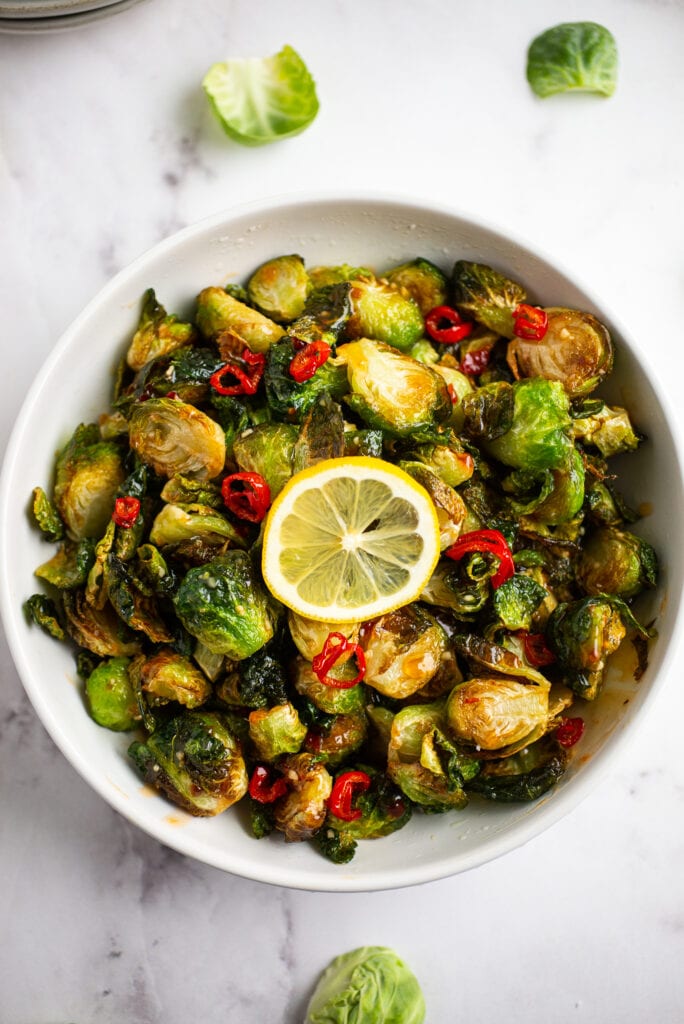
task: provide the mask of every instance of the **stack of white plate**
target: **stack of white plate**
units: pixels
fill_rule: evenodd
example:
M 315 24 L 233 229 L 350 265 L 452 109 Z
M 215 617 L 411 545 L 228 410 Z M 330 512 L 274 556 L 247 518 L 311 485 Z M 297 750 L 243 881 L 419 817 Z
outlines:
M 18 33 L 41 31 L 51 31 L 69 28 L 92 21 L 104 16 L 116 13 L 141 1 L 139 0 L 0 0 L 0 31 Z

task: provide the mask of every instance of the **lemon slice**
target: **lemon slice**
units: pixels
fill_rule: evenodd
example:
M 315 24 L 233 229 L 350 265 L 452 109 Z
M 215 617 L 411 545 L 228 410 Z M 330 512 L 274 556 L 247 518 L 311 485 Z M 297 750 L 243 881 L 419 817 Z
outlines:
M 379 616 L 418 598 L 438 561 L 440 546 L 439 526 L 435 508 L 427 492 L 408 475 L 390 463 L 371 457 L 351 457 L 323 461 L 295 475 L 278 495 L 266 519 L 263 538 L 262 571 L 267 587 L 278 600 L 299 614 L 315 620 L 342 623 L 361 621 Z

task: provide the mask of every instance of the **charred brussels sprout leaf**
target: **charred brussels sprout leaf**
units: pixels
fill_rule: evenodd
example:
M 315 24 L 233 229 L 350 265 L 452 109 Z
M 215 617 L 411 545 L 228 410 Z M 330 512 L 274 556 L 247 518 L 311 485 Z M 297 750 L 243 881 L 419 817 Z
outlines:
M 310 282 L 301 257 L 297 255 L 289 255 L 274 258 L 263 263 L 251 276 L 247 285 L 247 293 L 250 304 L 256 307 L 267 316 L 278 322 L 289 323 L 302 314 L 310 289 Z
M 227 702 L 250 708 L 263 708 L 287 703 L 288 699 L 286 674 L 280 661 L 272 652 L 269 645 L 239 663 L 234 674 L 218 687 L 218 695 Z
M 115 656 L 129 656 L 137 653 L 140 649 L 140 640 L 133 632 L 118 616 L 109 604 L 100 609 L 89 604 L 81 590 L 63 592 L 62 597 L 66 631 L 77 645 L 101 657 Z
M 223 546 L 227 540 L 235 547 L 244 547 L 245 543 L 244 539 L 226 517 L 221 514 L 217 509 L 198 504 L 179 505 L 171 504 L 164 504 L 155 518 L 150 531 L 150 540 L 153 545 L 164 548 L 181 544 L 186 541 L 200 539 L 210 546 Z
M 263 58 L 234 59 L 212 65 L 203 81 L 203 86 L 213 110 L 226 133 L 235 141 L 245 146 L 258 146 L 299 134 L 314 120 L 319 108 L 314 81 L 304 61 L 291 46 L 286 45 L 276 54 Z
M 527 340 L 516 336 L 508 344 L 507 361 L 516 379 L 538 377 L 561 382 L 569 396 L 574 397 L 585 395 L 594 390 L 605 376 L 611 371 L 613 364 L 613 346 L 607 329 L 591 314 L 561 307 L 546 308 L 548 323 L 546 332 L 541 340 Z
M 450 414 L 451 404 L 445 381 L 436 371 L 389 346 L 372 340 L 365 339 L 343 345 L 337 353 L 346 365 L 351 393 L 344 399 L 369 427 L 384 430 L 395 436 L 401 437 L 423 431 L 430 432 Z
M 523 630 L 529 630 L 532 617 L 537 608 L 547 596 L 547 591 L 531 577 L 520 573 L 515 573 L 510 579 L 506 581 L 494 591 L 492 602 L 494 611 L 501 624 L 507 629 L 512 631 Z
M 496 334 L 508 338 L 513 337 L 514 325 L 513 312 L 519 304 L 525 301 L 526 293 L 523 287 L 487 265 L 466 261 L 456 261 L 453 270 L 451 284 L 454 305 L 463 315 L 480 323 Z
M 87 701 L 90 713 L 95 722 L 101 726 L 114 731 L 130 731 L 140 722 L 140 716 L 136 695 L 128 674 L 129 659 L 125 657 L 117 657 L 104 660 L 91 672 L 86 681 L 85 688 Z
M 143 296 L 142 307 L 139 323 L 128 350 L 126 360 L 129 367 L 135 371 L 140 370 L 144 365 L 189 343 L 194 339 L 195 329 L 191 324 L 180 322 L 175 315 L 168 315 L 162 305 L 158 303 L 153 289 L 148 289 Z
M 536 522 L 551 525 L 556 525 L 572 521 L 582 507 L 585 493 L 585 472 L 582 457 L 575 447 L 569 447 L 566 465 L 543 471 L 545 484 L 540 495 L 540 500 L 534 503 L 534 507 L 527 510 L 527 514 Z
M 224 361 L 215 350 L 204 347 L 195 346 L 181 348 L 169 356 L 147 364 L 135 377 L 130 389 L 126 392 L 119 404 L 124 409 L 133 402 L 155 397 L 160 398 L 166 396 L 171 392 L 182 401 L 195 405 L 205 401 L 210 395 L 210 379 L 213 373 L 223 365 Z
M 253 352 L 264 352 L 284 334 L 284 329 L 268 317 L 235 298 L 219 287 L 207 287 L 199 294 L 196 318 L 198 328 L 205 337 L 215 340 L 223 331 L 230 331 L 239 337 Z
M 424 334 L 424 321 L 419 307 L 413 299 L 404 295 L 396 288 L 380 281 L 363 279 L 353 282 L 351 295 L 352 303 L 352 314 L 347 330 L 348 336 L 352 338 L 369 338 L 378 340 L 402 351 L 408 351 Z
M 495 382 L 470 391 L 462 396 L 461 406 L 463 417 L 463 430 L 471 438 L 479 442 L 491 441 L 506 434 L 512 428 L 515 408 L 515 392 L 508 382 Z
M 320 978 L 307 1009 L 305 1024 L 382 1024 L 423 1024 L 425 1017 L 425 1004 L 417 978 L 390 948 L 373 946 L 359 948 L 335 958 Z
M 32 509 L 34 518 L 41 531 L 48 541 L 60 541 L 64 536 L 64 526 L 57 509 L 42 488 L 36 487 L 33 491 L 33 500 Z
M 42 629 L 48 635 L 58 640 L 64 640 L 66 635 L 60 622 L 55 603 L 48 596 L 41 594 L 34 594 L 24 602 L 24 608 L 28 618 Z
M 500 760 L 489 761 L 483 767 L 481 773 L 467 784 L 468 793 L 476 793 L 489 800 L 505 803 L 534 801 L 554 787 L 566 770 L 568 757 L 565 751 L 551 738 L 543 738 L 516 755 Z
M 655 552 L 650 544 L 634 534 L 611 527 L 605 527 L 594 532 L 585 543 L 575 563 L 576 581 L 588 595 L 614 594 L 630 599 L 646 587 L 654 587 L 657 582 L 658 565 Z
M 191 569 L 182 580 L 174 599 L 176 613 L 187 631 L 202 642 L 209 650 L 239 660 L 249 657 L 266 644 L 274 634 L 274 615 L 269 595 L 265 591 L 249 555 L 237 550 L 227 552 L 202 566 Z
M 388 281 L 403 294 L 408 295 L 418 306 L 424 317 L 433 309 L 447 303 L 447 279 L 441 270 L 427 259 L 418 258 L 393 268 L 385 275 Z
M 302 422 L 294 449 L 292 462 L 294 474 L 323 460 L 342 457 L 345 452 L 345 426 L 341 407 L 326 394 L 322 394 L 311 408 Z
M 345 863 L 352 858 L 357 840 L 381 838 L 401 829 L 410 821 L 412 814 L 411 805 L 402 792 L 388 777 L 384 772 L 378 771 L 364 764 L 360 767 L 370 778 L 370 787 L 354 797 L 354 809 L 361 812 L 360 817 L 348 822 L 329 812 L 324 826 L 317 837 L 319 850 L 332 861 L 340 850 L 345 854 Z M 336 837 L 329 835 L 336 832 Z
M 195 816 L 213 816 L 223 811 L 245 795 L 248 781 L 240 744 L 228 727 L 227 720 L 217 713 L 200 711 L 188 711 L 159 725 L 145 743 L 135 742 L 129 747 L 129 754 L 145 781 L 159 790 L 188 813 Z
M 149 465 L 161 477 L 172 477 L 178 474 L 193 477 L 199 480 L 211 480 L 220 474 L 224 467 L 226 455 L 225 435 L 218 423 L 190 404 L 171 398 L 157 398 L 135 405 L 130 417 L 130 444 L 142 461 Z
M 101 441 L 98 429 L 93 425 L 80 425 L 70 440 L 57 457 L 54 497 L 59 514 L 66 525 L 69 536 L 77 540 L 87 537 L 99 538 L 104 531 L 112 512 L 117 491 L 124 479 L 124 473 L 120 448 L 113 442 Z
M 348 323 L 351 313 L 350 285 L 345 283 L 338 284 L 315 291 L 307 300 L 303 313 L 290 328 L 290 335 L 306 343 L 322 340 L 333 346 L 340 338 Z
M 616 88 L 618 61 L 617 47 L 614 37 L 604 26 L 591 22 L 561 23 L 549 29 L 535 38 L 529 46 L 527 64 L 527 79 L 534 92 L 542 98 L 570 91 L 584 91 L 601 94 L 610 97 Z
M 290 365 L 297 352 L 293 338 L 288 337 L 272 346 L 268 353 L 264 378 L 268 402 L 272 409 L 280 416 L 298 420 L 307 413 L 321 394 L 328 393 L 333 399 L 340 399 L 348 390 L 346 367 L 330 357 L 309 379 L 299 383 L 291 375 L 289 371 Z

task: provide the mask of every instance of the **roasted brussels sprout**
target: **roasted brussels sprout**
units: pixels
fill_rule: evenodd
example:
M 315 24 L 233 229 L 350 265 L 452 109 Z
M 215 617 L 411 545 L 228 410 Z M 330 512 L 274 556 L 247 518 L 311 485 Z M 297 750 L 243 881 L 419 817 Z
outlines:
M 24 602 L 24 609 L 29 621 L 37 625 L 48 635 L 60 641 L 65 639 L 66 635 L 61 623 L 55 603 L 52 599 L 43 594 L 34 594 Z
M 625 409 L 617 407 L 611 407 L 602 403 L 600 409 L 590 415 L 575 417 L 572 422 L 572 435 L 586 444 L 597 448 L 603 457 L 607 458 L 625 452 L 636 450 L 641 440 L 632 426 L 629 415 Z
M 332 790 L 332 778 L 324 765 L 313 755 L 304 752 L 285 757 L 279 765 L 290 786 L 290 791 L 276 803 L 274 821 L 276 829 L 284 833 L 286 841 L 298 841 L 311 838 L 324 823 L 327 811 L 327 802 Z
M 514 331 L 514 309 L 527 298 L 523 287 L 487 265 L 462 260 L 456 262 L 453 269 L 451 283 L 453 303 L 460 313 L 482 324 L 498 335 L 512 339 Z
M 430 495 L 436 510 L 440 528 L 440 547 L 442 551 L 454 543 L 461 531 L 462 525 L 466 515 L 466 508 L 462 498 L 453 488 L 449 486 L 435 473 L 421 463 L 407 462 L 401 462 L 401 467 L 420 484 Z
M 137 371 L 151 361 L 163 355 L 167 355 L 193 341 L 196 333 L 192 324 L 180 322 L 175 315 L 168 315 L 162 305 L 158 303 L 153 289 L 148 289 L 144 294 L 139 322 L 126 356 L 126 362 L 132 370 Z
M 446 304 L 448 296 L 447 291 L 447 279 L 441 270 L 427 259 L 417 258 L 392 269 L 385 275 L 387 280 L 402 293 L 408 295 L 418 306 L 424 318 L 433 308 Z
M 268 483 L 272 498 L 275 498 L 293 473 L 293 455 L 298 436 L 298 430 L 294 425 L 285 423 L 259 425 L 242 433 L 233 443 L 233 458 L 242 472 L 258 472 Z
M 227 720 L 217 712 L 200 711 L 187 711 L 159 725 L 144 743 L 136 741 L 129 746 L 129 755 L 146 782 L 160 790 L 171 800 L 192 816 L 213 816 L 221 812 L 243 797 L 247 790 L 248 780 L 240 744 L 228 727 Z
M 374 274 L 372 270 L 347 264 L 339 265 L 321 265 L 309 269 L 309 276 L 313 289 L 317 291 L 326 289 L 337 284 L 349 282 L 359 279 L 374 279 Z
M 385 343 L 403 351 L 408 351 L 411 347 L 424 334 L 424 321 L 419 307 L 416 302 L 388 283 L 372 279 L 358 279 L 353 282 L 351 291 L 352 315 L 347 326 L 347 335 L 351 338 L 371 338 Z
M 358 642 L 360 623 L 348 623 L 344 624 L 324 622 L 310 619 L 300 615 L 293 611 L 288 611 L 288 624 L 291 637 L 300 653 L 307 661 L 312 661 L 315 656 L 321 652 L 327 638 L 331 632 L 340 633 L 353 643 Z M 351 657 L 351 652 L 347 652 L 340 657 L 336 664 L 340 666 Z
M 368 426 L 385 430 L 396 436 L 406 436 L 430 429 L 450 414 L 451 404 L 446 383 L 436 371 L 389 346 L 368 338 L 342 345 L 337 354 L 346 366 L 351 394 L 344 399 Z
M 364 709 L 366 690 L 362 683 L 344 688 L 331 687 L 321 682 L 313 672 L 310 662 L 299 656 L 291 666 L 293 683 L 298 693 L 309 700 L 319 710 L 330 715 L 359 713 Z M 357 670 L 353 662 L 349 661 L 336 670 L 337 678 L 351 680 L 356 676 Z
M 171 391 L 181 401 L 195 405 L 205 402 L 212 394 L 210 383 L 212 375 L 223 366 L 225 359 L 213 348 L 197 346 L 185 346 L 166 356 L 160 357 L 145 365 L 136 375 L 132 383 L 123 393 L 118 401 L 119 409 L 125 413 L 137 402 L 168 396 Z
M 440 444 L 426 444 L 417 446 L 411 453 L 414 458 L 423 463 L 436 474 L 444 483 L 453 488 L 458 487 L 473 476 L 474 468 L 474 460 L 472 455 L 465 449 L 456 436 L 447 436 L 448 443 Z
M 584 501 L 585 491 L 585 470 L 581 454 L 574 447 L 570 447 L 567 454 L 567 460 L 564 465 L 550 469 L 530 471 L 526 470 L 516 470 L 504 482 L 504 490 L 520 488 L 515 499 L 511 500 L 511 506 L 516 514 L 528 517 L 532 522 L 553 525 L 571 522 L 581 509 Z M 531 485 L 533 489 L 532 496 L 528 490 Z
M 205 703 L 212 694 L 212 687 L 205 675 L 187 658 L 171 648 L 162 647 L 153 656 L 144 660 L 139 667 L 142 689 L 151 699 L 152 704 L 159 705 L 174 701 L 189 709 L 193 709 Z
M 276 344 L 269 350 L 264 377 L 267 399 L 271 408 L 280 416 L 295 420 L 300 420 L 315 403 L 321 394 L 328 393 L 333 399 L 340 399 L 349 389 L 345 367 L 336 359 L 330 358 L 318 368 L 310 378 L 302 382 L 296 381 L 289 372 L 291 364 L 297 352 L 294 339 L 288 336 Z
M 275 619 L 271 598 L 264 589 L 249 554 L 233 549 L 203 565 L 189 570 L 182 581 L 174 597 L 175 610 L 185 629 L 204 644 L 211 652 L 222 654 L 239 661 L 255 653 L 273 636 Z
M 319 757 L 325 763 L 331 766 L 339 765 L 359 750 L 365 741 L 368 729 L 368 721 L 365 714 L 342 714 L 334 716 L 332 720 L 320 726 L 315 726 L 308 731 L 304 745 L 307 750 Z
M 501 677 L 472 678 L 455 687 L 447 701 L 446 714 L 450 730 L 459 740 L 476 748 L 488 751 L 506 748 L 530 737 L 540 735 L 545 729 L 548 718 L 549 702 L 549 683 L 544 686 Z
M 85 689 L 88 706 L 91 716 L 99 725 L 114 731 L 129 731 L 136 727 L 141 718 L 136 695 L 128 675 L 129 658 L 122 657 L 104 659 L 90 674 L 85 682 Z
M 135 405 L 130 418 L 130 445 L 143 462 L 150 466 L 160 476 L 169 478 L 179 474 L 202 480 L 211 480 L 223 472 L 226 456 L 225 434 L 218 423 L 195 407 L 176 399 L 168 398 L 157 398 Z
M 94 561 L 95 553 L 95 542 L 89 538 L 85 538 L 77 543 L 66 540 L 60 547 L 54 556 L 35 570 L 35 575 L 58 589 L 74 589 L 85 584 Z
M 149 535 L 151 544 L 161 548 L 177 545 L 189 540 L 201 539 L 211 546 L 223 546 L 228 541 L 233 546 L 243 548 L 246 542 L 229 520 L 215 508 L 199 504 L 179 505 L 166 503 L 161 508 L 154 520 Z
M 545 310 L 548 318 L 548 325 L 544 336 L 536 341 L 514 336 L 508 344 L 507 361 L 516 379 L 537 377 L 560 382 L 571 397 L 586 395 L 595 389 L 613 367 L 613 348 L 608 330 L 591 314 L 560 307 L 550 307 Z
M 284 329 L 268 317 L 256 310 L 234 298 L 221 288 L 211 287 L 204 289 L 198 297 L 196 320 L 198 328 L 205 337 L 215 340 L 221 332 L 228 330 L 234 333 L 254 352 L 266 352 L 268 348 L 283 336 Z
M 55 504 L 71 538 L 77 540 L 87 537 L 99 538 L 104 531 L 112 512 L 117 492 L 125 477 L 120 448 L 113 442 L 101 441 L 98 429 L 95 425 L 80 425 L 70 440 L 57 456 L 54 494 Z
M 352 858 L 359 840 L 381 838 L 401 829 L 410 821 L 412 814 L 411 805 L 398 786 L 393 783 L 384 772 L 377 771 L 364 763 L 362 770 L 370 779 L 369 787 L 357 795 L 354 802 L 355 808 L 360 814 L 352 820 L 344 820 L 329 812 L 324 825 L 315 837 L 318 849 L 329 859 L 337 863 L 346 863 Z
M 300 316 L 303 311 L 311 287 L 302 257 L 295 255 L 283 255 L 265 262 L 253 273 L 247 284 L 247 295 L 250 303 L 271 319 L 283 323 L 288 323 Z
M 32 510 L 35 521 L 48 541 L 60 541 L 64 536 L 64 526 L 57 509 L 42 488 L 36 487 L 33 491 L 33 499 Z
M 568 398 L 561 384 L 538 378 L 516 382 L 512 387 L 514 400 L 513 417 L 509 428 L 499 436 L 485 440 L 482 445 L 489 454 L 506 465 L 521 469 L 538 470 L 559 468 L 567 464 L 572 445 L 568 432 L 570 423 Z M 486 386 L 501 388 L 500 384 Z
M 593 532 L 585 543 L 575 562 L 575 573 L 577 582 L 587 595 L 614 594 L 630 599 L 646 587 L 656 586 L 658 566 L 655 551 L 649 543 L 634 534 L 611 527 L 606 527 Z
M 306 726 L 301 722 L 297 711 L 291 703 L 287 702 L 270 708 L 262 708 L 252 711 L 249 716 L 249 735 L 256 749 L 257 755 L 262 760 L 273 761 L 281 755 L 297 753 L 301 748 L 307 732 Z
M 322 341 L 334 347 L 346 329 L 352 311 L 351 300 L 351 285 L 344 283 L 337 283 L 335 285 L 314 291 L 308 298 L 303 312 L 291 326 L 289 332 L 290 336 L 306 343 Z
M 567 752 L 550 736 L 546 736 L 527 746 L 516 754 L 505 758 L 486 761 L 478 775 L 466 785 L 468 793 L 477 793 L 486 799 L 503 803 L 534 801 L 554 786 L 565 772 L 568 760 Z
M 62 599 L 66 631 L 77 645 L 101 657 L 132 656 L 140 651 L 140 640 L 122 621 L 110 605 L 105 605 L 101 610 L 89 604 L 81 590 L 63 592 Z
M 547 626 L 547 637 L 551 648 L 557 657 L 563 671 L 563 680 L 567 686 L 580 696 L 588 700 L 594 700 L 601 690 L 607 659 L 619 646 L 626 634 L 620 610 L 606 596 L 591 596 L 577 601 L 560 603 L 550 617 Z
M 447 638 L 443 629 L 431 615 L 417 605 L 409 605 L 376 619 L 361 637 L 361 645 L 365 652 L 366 670 L 364 682 L 386 696 L 394 698 L 406 698 L 428 683 L 437 671 L 447 648 Z
M 493 609 L 501 624 L 507 629 L 513 631 L 530 629 L 532 617 L 537 608 L 547 597 L 547 590 L 530 576 L 516 572 L 513 576 L 498 587 L 494 592 L 492 600 Z

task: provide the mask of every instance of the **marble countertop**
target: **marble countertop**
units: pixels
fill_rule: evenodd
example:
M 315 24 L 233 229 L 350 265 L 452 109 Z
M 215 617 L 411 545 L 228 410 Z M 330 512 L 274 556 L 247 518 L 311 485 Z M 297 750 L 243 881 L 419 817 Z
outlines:
M 551 252 L 619 314 L 644 350 L 674 405 L 678 404 L 684 312 L 681 263 L 684 81 L 681 71 L 684 9 L 678 0 L 543 0 L 473 2 L 376 0 L 372 3 L 247 0 L 147 0 L 115 16 L 64 34 L 0 35 L 0 299 L 6 384 L 0 409 L 0 446 L 4 447 L 30 381 L 62 330 L 108 279 L 141 252 L 187 223 L 246 199 L 310 188 L 363 188 L 432 197 L 494 222 Z M 599 786 L 571 815 L 523 848 L 472 872 L 412 889 L 361 895 L 294 892 L 234 878 L 165 848 L 122 819 L 85 784 L 51 742 L 26 699 L 3 639 L 0 643 L 0 1021 L 4 1024 L 182 1024 L 298 1024 L 318 973 L 333 955 L 365 943 L 391 945 L 413 966 L 425 990 L 429 1024 L 566 1021 L 676 1024 L 684 1019 L 684 761 L 681 750 L 684 692 L 674 672 L 634 739 Z M 242 149 L 228 140 L 213 119 L 199 85 L 208 65 L 221 58 L 275 53 L 287 41 L 303 55 L 318 83 L 321 114 L 303 136 L 262 149 Z M 536 33 L 567 18 L 599 20 L 615 32 L 621 59 L 619 89 L 609 101 L 582 95 L 539 101 L 523 77 L 526 47 Z

